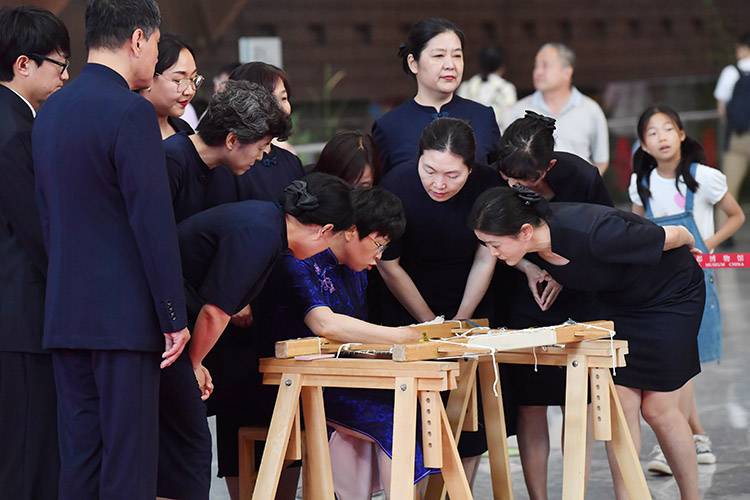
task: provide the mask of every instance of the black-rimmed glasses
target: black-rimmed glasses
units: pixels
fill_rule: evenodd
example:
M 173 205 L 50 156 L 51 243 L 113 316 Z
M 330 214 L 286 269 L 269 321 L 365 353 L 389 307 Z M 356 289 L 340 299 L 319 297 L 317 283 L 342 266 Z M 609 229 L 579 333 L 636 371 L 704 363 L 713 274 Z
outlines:
M 36 59 L 49 62 L 58 66 L 61 68 L 60 75 L 62 76 L 69 68 L 70 64 L 70 60 L 66 59 L 63 61 L 59 61 L 44 55 L 36 54 L 30 54 L 31 57 L 36 60 Z M 42 64 L 38 61 L 37 62 L 38 64 Z

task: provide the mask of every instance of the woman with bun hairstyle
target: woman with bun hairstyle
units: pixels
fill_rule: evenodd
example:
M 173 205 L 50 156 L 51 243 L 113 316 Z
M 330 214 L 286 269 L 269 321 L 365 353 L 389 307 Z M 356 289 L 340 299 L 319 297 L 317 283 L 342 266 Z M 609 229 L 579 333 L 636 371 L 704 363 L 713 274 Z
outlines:
M 381 186 L 397 195 L 403 203 L 407 224 L 403 236 L 389 245 L 377 266 L 385 286 L 368 287 L 370 320 L 392 326 L 400 326 L 432 320 L 439 314 L 450 320 L 486 317 L 493 319 L 492 299 L 487 293 L 497 263 L 487 249 L 478 244 L 466 221 L 475 200 L 487 188 L 501 185 L 501 178 L 487 166 L 474 164 L 475 150 L 474 133 L 467 122 L 455 118 L 439 118 L 426 126 L 419 141 L 418 160 L 396 168 L 386 175 Z M 473 457 L 464 461 L 468 477 L 472 477 L 478 460 L 473 460 L 485 451 L 484 431 L 463 433 L 459 444 L 462 457 Z
M 466 120 L 474 130 L 477 145 L 475 159 L 478 163 L 487 164 L 487 155 L 500 139 L 500 132 L 492 108 L 457 96 L 456 91 L 462 80 L 464 65 L 463 53 L 464 45 L 464 32 L 449 20 L 438 18 L 430 18 L 419 21 L 411 28 L 406 41 L 399 49 L 398 55 L 401 59 L 404 72 L 416 81 L 417 87 L 416 95 L 378 119 L 373 126 L 373 136 L 382 161 L 383 172 L 387 173 L 395 167 L 413 163 L 417 158 L 418 141 L 424 127 L 437 118 L 449 116 Z
M 206 210 L 188 218 L 177 226 L 192 338 L 183 361 L 195 373 L 200 391 L 194 392 L 197 403 L 215 393 L 210 399 L 216 419 L 219 477 L 226 477 L 230 491 L 236 491 L 238 471 L 237 431 L 239 426 L 253 423 L 273 411 L 255 402 L 251 389 L 261 384 L 257 366 L 257 349 L 241 335 L 221 335 L 230 324 L 247 324 L 249 317 L 240 314 L 260 292 L 276 263 L 286 251 L 300 259 L 306 259 L 327 249 L 334 235 L 350 228 L 354 223 L 349 185 L 339 178 L 319 173 L 312 173 L 284 188 L 281 204 L 252 200 L 225 204 Z M 189 440 L 193 428 L 176 421 L 177 435 Z M 202 424 L 206 425 L 206 407 L 198 403 L 188 415 L 194 415 L 202 408 Z M 213 379 L 203 364 L 210 352 Z M 184 458 L 186 454 L 175 454 Z M 184 498 L 178 495 L 170 498 Z
M 514 267 L 525 257 L 532 260 L 564 287 L 578 291 L 596 293 L 603 310 L 614 322 L 618 338 L 629 342 L 628 366 L 617 370 L 614 381 L 636 449 L 640 448 L 640 415 L 653 429 L 676 479 L 682 500 L 698 500 L 696 452 L 687 419 L 679 408 L 680 388 L 700 371 L 697 340 L 705 298 L 703 273 L 691 252 L 695 239 L 683 226 L 659 226 L 634 214 L 599 205 L 575 203 L 548 203 L 542 196 L 522 186 L 489 189 L 476 200 L 468 221 L 477 237 L 495 257 Z M 617 499 L 628 498 L 615 459 L 610 456 Z
M 549 201 L 564 202 L 593 203 L 611 207 L 613 203 L 596 167 L 578 156 L 554 150 L 555 119 L 526 110 L 526 116 L 515 121 L 508 127 L 500 142 L 496 166 L 502 178 L 511 186 L 525 186 Z M 509 421 L 515 421 L 522 466 L 530 498 L 534 500 L 547 500 L 547 465 L 550 447 L 546 407 L 553 405 L 564 406 L 565 396 L 565 367 L 560 367 L 501 364 L 504 397 L 518 405 L 517 420 L 510 414 Z M 507 310 L 505 326 L 516 329 L 560 324 L 571 318 L 578 321 L 601 319 L 591 307 L 594 302 L 593 294 L 562 287 L 545 271 L 529 260 L 523 259 L 515 266 L 520 272 L 509 273 L 505 280 L 494 285 L 496 308 Z

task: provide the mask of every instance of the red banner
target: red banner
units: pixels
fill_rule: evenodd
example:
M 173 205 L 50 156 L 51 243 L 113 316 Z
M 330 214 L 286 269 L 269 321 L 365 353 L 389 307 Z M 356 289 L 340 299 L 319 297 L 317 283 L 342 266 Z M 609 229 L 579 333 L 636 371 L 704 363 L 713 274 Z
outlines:
M 702 254 L 696 255 L 696 260 L 702 268 L 745 268 L 750 267 L 750 253 L 715 253 L 711 254 Z

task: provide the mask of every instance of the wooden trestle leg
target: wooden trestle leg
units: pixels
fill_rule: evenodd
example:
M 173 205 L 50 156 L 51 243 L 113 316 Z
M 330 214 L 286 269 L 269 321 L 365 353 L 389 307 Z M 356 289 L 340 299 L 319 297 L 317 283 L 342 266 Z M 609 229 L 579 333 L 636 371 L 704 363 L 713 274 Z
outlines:
M 437 400 L 440 412 L 442 439 L 442 474 L 444 478 L 446 487 L 450 496 L 451 500 L 472 500 L 472 492 L 466 477 L 456 445 L 447 415 L 441 400 Z
M 495 381 L 495 373 L 493 363 L 497 362 L 493 359 L 490 361 L 484 360 L 479 363 L 479 377 L 481 389 L 481 395 L 487 441 L 489 452 L 490 467 L 493 493 L 493 499 L 500 500 L 512 500 L 513 496 L 509 458 L 508 453 L 506 428 L 501 389 L 498 380 L 498 397 L 494 393 L 493 388 Z
M 282 374 L 281 381 L 268 433 L 265 447 L 252 498 L 256 500 L 266 500 L 275 498 L 277 488 L 292 428 L 298 409 L 301 386 L 301 374 Z
M 563 474 L 563 500 L 579 500 L 584 498 L 585 488 L 586 446 L 587 428 L 588 360 L 585 355 L 569 355 L 567 359 L 567 371 L 565 405 Z
M 459 361 L 460 365 L 460 374 L 457 388 L 450 392 L 446 412 L 449 425 L 456 442 L 458 442 L 465 422 L 472 399 L 472 395 L 476 395 L 476 378 L 478 359 L 467 359 Z M 443 476 L 439 474 L 430 476 L 428 485 L 425 496 L 425 500 L 443 500 L 446 494 L 446 490 Z
M 416 380 L 412 377 L 397 377 L 395 383 L 393 434 L 392 465 L 390 498 L 394 500 L 414 500 L 414 470 L 416 435 L 417 394 Z
M 610 391 L 611 414 L 612 424 L 612 440 L 611 445 L 629 497 L 635 499 L 651 500 L 651 495 L 647 485 L 639 459 L 616 390 L 611 374 L 607 371 L 606 376 Z
M 304 386 L 301 391 L 302 395 L 303 415 L 305 422 L 306 458 L 308 462 L 306 469 L 310 476 L 310 480 L 304 483 L 308 489 L 305 493 L 305 498 L 311 500 L 335 500 L 331 462 L 326 425 L 322 387 L 318 386 Z

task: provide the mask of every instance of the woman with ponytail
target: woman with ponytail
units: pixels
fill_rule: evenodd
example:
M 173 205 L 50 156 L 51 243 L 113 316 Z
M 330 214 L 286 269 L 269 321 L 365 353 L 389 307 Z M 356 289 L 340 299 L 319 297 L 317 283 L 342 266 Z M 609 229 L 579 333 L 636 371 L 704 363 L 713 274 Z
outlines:
M 514 267 L 525 257 L 543 269 L 562 286 L 576 291 L 596 293 L 603 314 L 614 321 L 618 338 L 629 342 L 628 366 L 617 370 L 614 381 L 636 449 L 640 449 L 640 415 L 652 427 L 673 471 L 683 500 L 698 500 L 696 453 L 687 419 L 679 409 L 679 389 L 700 371 L 697 342 L 705 295 L 703 274 L 690 251 L 696 242 L 690 232 L 682 226 L 659 226 L 636 215 L 600 205 L 573 203 L 548 203 L 543 197 L 523 186 L 493 188 L 479 196 L 469 217 L 470 225 L 481 242 L 497 258 Z M 613 455 L 610 459 L 617 499 L 628 498 Z
M 417 158 L 418 143 L 423 129 L 435 119 L 448 116 L 468 120 L 475 132 L 477 145 L 475 160 L 482 164 L 487 164 L 487 156 L 500 138 L 500 132 L 492 108 L 458 96 L 456 92 L 462 80 L 464 65 L 463 53 L 464 45 L 464 34 L 460 28 L 450 21 L 439 18 L 429 18 L 417 22 L 410 30 L 406 42 L 400 46 L 398 54 L 404 72 L 416 81 L 417 91 L 415 96 L 376 120 L 372 132 L 376 147 L 381 157 L 382 169 L 384 174 L 401 165 L 413 163 Z
M 658 224 L 680 224 L 689 229 L 696 241 L 696 247 L 703 252 L 711 252 L 739 229 L 744 222 L 744 213 L 728 189 L 725 174 L 703 164 L 705 160 L 702 145 L 686 135 L 679 115 L 668 106 L 651 106 L 643 112 L 638 122 L 637 130 L 641 145 L 634 154 L 634 169 L 629 190 L 634 212 L 647 217 Z M 705 362 L 720 360 L 722 327 L 714 270 L 705 269 L 706 301 L 698 341 L 700 361 Z M 689 381 L 683 390 L 681 404 L 691 426 L 699 464 L 713 464 L 717 460 L 711 449 L 711 442 L 699 419 L 695 399 L 693 382 Z M 650 471 L 669 476 L 672 472 L 658 444 L 647 466 Z M 717 231 L 714 226 L 714 214 L 715 206 L 727 216 Z
M 562 202 L 593 203 L 611 207 L 613 204 L 597 168 L 587 161 L 573 154 L 555 151 L 555 119 L 526 110 L 526 116 L 513 122 L 502 137 L 495 166 L 504 180 L 511 186 L 523 185 L 549 201 Z M 503 392 L 510 404 L 506 411 L 509 422 L 515 422 L 522 467 L 529 495 L 532 500 L 547 500 L 547 468 L 550 446 L 547 416 L 548 406 L 565 406 L 565 367 L 501 364 Z M 560 324 L 571 318 L 577 321 L 600 319 L 592 307 L 595 303 L 593 294 L 560 287 L 549 274 L 526 258 L 515 266 L 520 272 L 507 273 L 503 281 L 493 284 L 497 310 L 507 311 L 504 326 L 516 329 Z M 517 406 L 517 420 L 515 416 L 514 402 Z

